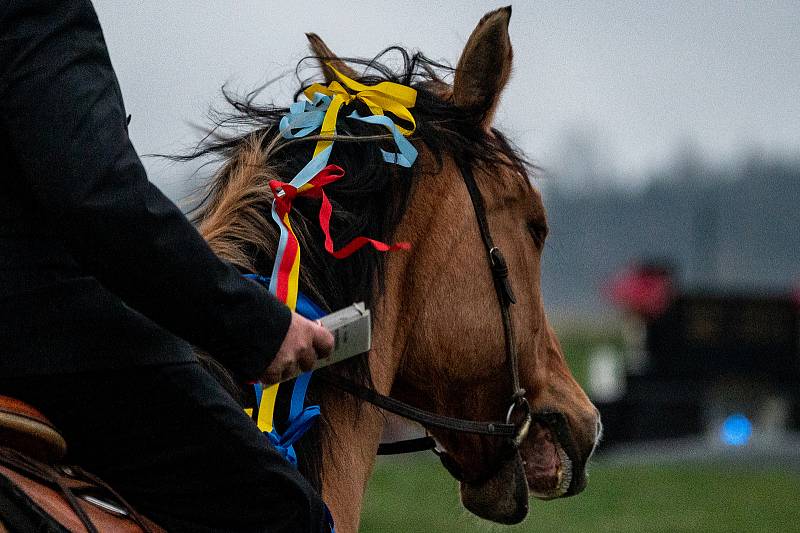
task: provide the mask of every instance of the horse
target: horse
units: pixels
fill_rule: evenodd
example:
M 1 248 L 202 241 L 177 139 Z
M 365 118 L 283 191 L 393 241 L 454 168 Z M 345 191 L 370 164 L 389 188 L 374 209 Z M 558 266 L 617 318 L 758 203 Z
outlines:
M 367 248 L 339 261 L 322 249 L 323 236 L 316 221 L 319 200 L 299 197 L 289 218 L 302 250 L 300 290 L 328 311 L 364 300 L 373 311 L 373 347 L 368 354 L 325 370 L 438 416 L 472 420 L 517 420 L 514 406 L 524 402 L 531 409 L 530 427 L 510 453 L 501 439 L 431 426 L 426 428 L 436 441 L 446 467 L 459 482 L 462 504 L 473 514 L 496 523 L 518 523 L 528 515 L 529 496 L 545 500 L 578 494 L 586 485 L 586 464 L 600 436 L 599 413 L 571 374 L 555 334 L 545 314 L 540 283 L 540 263 L 548 228 L 542 198 L 529 177 L 530 164 L 492 123 L 503 90 L 511 76 L 513 54 L 508 31 L 511 7 L 486 13 L 471 34 L 454 69 L 398 47 L 389 48 L 374 59 L 340 58 L 315 34 L 308 34 L 315 73 L 329 83 L 342 74 L 368 86 L 387 81 L 414 87 L 418 94 L 413 113 L 417 127 L 410 139 L 420 154 L 412 168 L 385 164 L 380 150 L 392 141 L 380 127 L 344 119 L 339 121 L 330 161 L 347 170 L 344 178 L 325 187 L 334 211 L 330 231 L 343 242 L 357 235 L 411 243 L 410 250 L 383 255 Z M 266 185 L 272 180 L 287 182 L 308 160 L 317 135 L 288 140 L 280 136 L 279 121 L 288 109 L 256 103 L 258 91 L 240 98 L 223 91 L 233 111 L 217 115 L 217 126 L 236 125 L 237 131 L 226 134 L 217 129 L 191 157 L 213 155 L 222 161 L 195 208 L 193 219 L 215 253 L 247 274 L 271 271 L 279 233 L 270 216 L 274 192 Z M 357 532 L 365 487 L 375 462 L 385 418 L 381 410 L 316 377 L 311 382 L 309 399 L 321 406 L 323 421 L 300 441 L 297 449 L 301 470 L 314 483 L 331 510 L 338 532 Z M 507 279 L 492 277 L 496 250 L 503 250 Z M 508 284 L 508 315 L 505 319 L 495 293 Z M 401 68 L 386 66 L 387 54 L 399 55 Z M 509 349 L 515 352 L 516 375 L 508 372 Z M 510 410 L 508 397 L 515 378 L 519 381 Z M 466 174 L 473 175 L 474 191 L 465 186 Z M 344 114 L 363 105 L 355 102 L 346 105 Z M 490 249 L 485 246 L 488 231 L 495 238 Z

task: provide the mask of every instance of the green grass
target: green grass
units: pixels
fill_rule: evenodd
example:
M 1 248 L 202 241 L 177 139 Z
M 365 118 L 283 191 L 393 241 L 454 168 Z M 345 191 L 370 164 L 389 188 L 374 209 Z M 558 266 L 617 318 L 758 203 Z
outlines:
M 436 462 L 426 459 L 380 460 L 369 486 L 362 518 L 361 533 L 456 533 L 484 532 L 488 531 L 581 533 L 696 532 L 742 533 L 759 532 L 800 532 L 800 474 L 758 469 L 741 466 L 711 465 L 661 466 L 607 466 L 599 464 L 592 468 L 589 488 L 578 497 L 548 502 L 532 501 L 529 517 L 523 524 L 509 528 L 491 525 L 468 514 L 459 504 L 456 484 Z
M 558 332 L 558 337 L 568 364 L 576 380 L 584 387 L 587 382 L 589 354 L 600 345 L 609 345 L 624 352 L 624 341 L 621 334 L 617 331 L 597 331 L 567 330 Z

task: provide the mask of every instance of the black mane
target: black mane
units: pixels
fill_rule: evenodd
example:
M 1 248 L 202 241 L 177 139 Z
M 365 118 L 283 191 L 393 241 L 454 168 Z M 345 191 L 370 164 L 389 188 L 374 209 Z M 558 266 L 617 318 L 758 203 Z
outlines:
M 385 242 L 391 242 L 414 188 L 426 172 L 421 172 L 419 160 L 410 169 L 383 162 L 380 148 L 394 152 L 393 143 L 384 128 L 343 118 L 356 108 L 362 115 L 371 114 L 360 101 L 341 108 L 330 162 L 345 169 L 345 177 L 325 187 L 335 211 L 330 228 L 338 248 L 359 234 Z M 417 89 L 416 106 L 411 109 L 416 121 L 416 130 L 411 139 L 417 146 L 424 145 L 434 157 L 434 164 L 440 167 L 445 157 L 480 166 L 510 165 L 524 176 L 529 165 L 516 149 L 496 130 L 491 135 L 478 125 L 482 119 L 481 111 L 457 107 L 451 100 L 438 96 L 445 80 L 455 69 L 430 60 L 420 53 L 411 54 L 400 47 L 390 47 L 371 60 L 349 58 L 343 60 L 364 74 L 356 80 L 369 86 L 388 80 Z M 302 246 L 301 290 L 329 311 L 344 307 L 356 301 L 365 301 L 371 308 L 381 291 L 386 255 L 365 247 L 345 260 L 337 260 L 323 250 L 324 239 L 317 222 L 319 201 L 299 198 L 291 215 L 292 225 L 301 242 L 312 244 Z M 234 157 L 245 142 L 257 138 L 268 155 L 267 164 L 280 174 L 282 181 L 288 182 L 311 158 L 317 137 L 311 136 L 294 141 L 278 140 L 280 120 L 289 109 L 255 102 L 266 86 L 241 97 L 222 89 L 229 111 L 212 113 L 214 128 L 195 152 L 175 158 L 186 160 L 210 155 L 224 161 Z M 313 483 L 319 484 L 319 429 L 300 441 L 301 468 Z M 202 220 L 213 198 L 224 191 L 228 177 L 223 171 L 214 177 L 203 199 L 193 211 L 195 222 Z M 369 383 L 366 358 L 337 366 L 336 371 Z M 254 263 L 260 274 L 270 275 L 274 257 L 255 250 Z M 298 100 L 311 80 L 302 80 L 299 74 L 304 66 L 331 58 L 307 57 L 299 63 L 296 72 L 300 87 L 295 96 Z M 385 62 L 390 56 L 400 68 L 393 69 Z M 312 382 L 311 402 L 320 396 Z M 279 404 L 278 415 L 287 407 Z

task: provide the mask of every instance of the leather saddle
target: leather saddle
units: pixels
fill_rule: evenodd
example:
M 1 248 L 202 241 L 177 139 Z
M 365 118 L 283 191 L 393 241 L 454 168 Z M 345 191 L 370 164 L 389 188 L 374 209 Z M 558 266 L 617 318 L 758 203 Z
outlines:
M 107 484 L 77 466 L 67 466 L 62 463 L 67 449 L 67 442 L 50 421 L 34 407 L 13 398 L 0 396 L 0 532 L 82 532 L 161 533 L 165 531 L 138 513 Z

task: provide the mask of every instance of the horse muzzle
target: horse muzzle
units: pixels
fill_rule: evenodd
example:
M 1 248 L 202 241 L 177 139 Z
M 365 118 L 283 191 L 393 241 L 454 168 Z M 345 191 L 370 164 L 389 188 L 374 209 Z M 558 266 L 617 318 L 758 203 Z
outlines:
M 579 433 L 573 430 L 566 415 L 560 412 L 547 411 L 535 413 L 533 426 L 527 438 L 521 443 L 520 450 L 528 482 L 532 495 L 540 499 L 550 499 L 577 495 L 587 487 L 586 466 L 596 446 L 600 430 L 599 415 L 595 415 L 591 422 L 592 427 Z
M 529 497 L 546 500 L 577 495 L 587 486 L 586 464 L 593 451 L 597 430 L 593 428 L 593 440 L 586 450 L 575 439 L 566 416 L 558 412 L 539 412 L 533 414 L 530 430 L 517 449 L 508 444 L 499 447 L 494 465 L 489 474 L 477 476 L 463 468 L 457 458 L 445 452 L 440 453 L 441 462 L 451 475 L 460 482 L 461 500 L 466 509 L 480 517 L 497 523 L 514 524 L 522 521 L 529 511 Z

